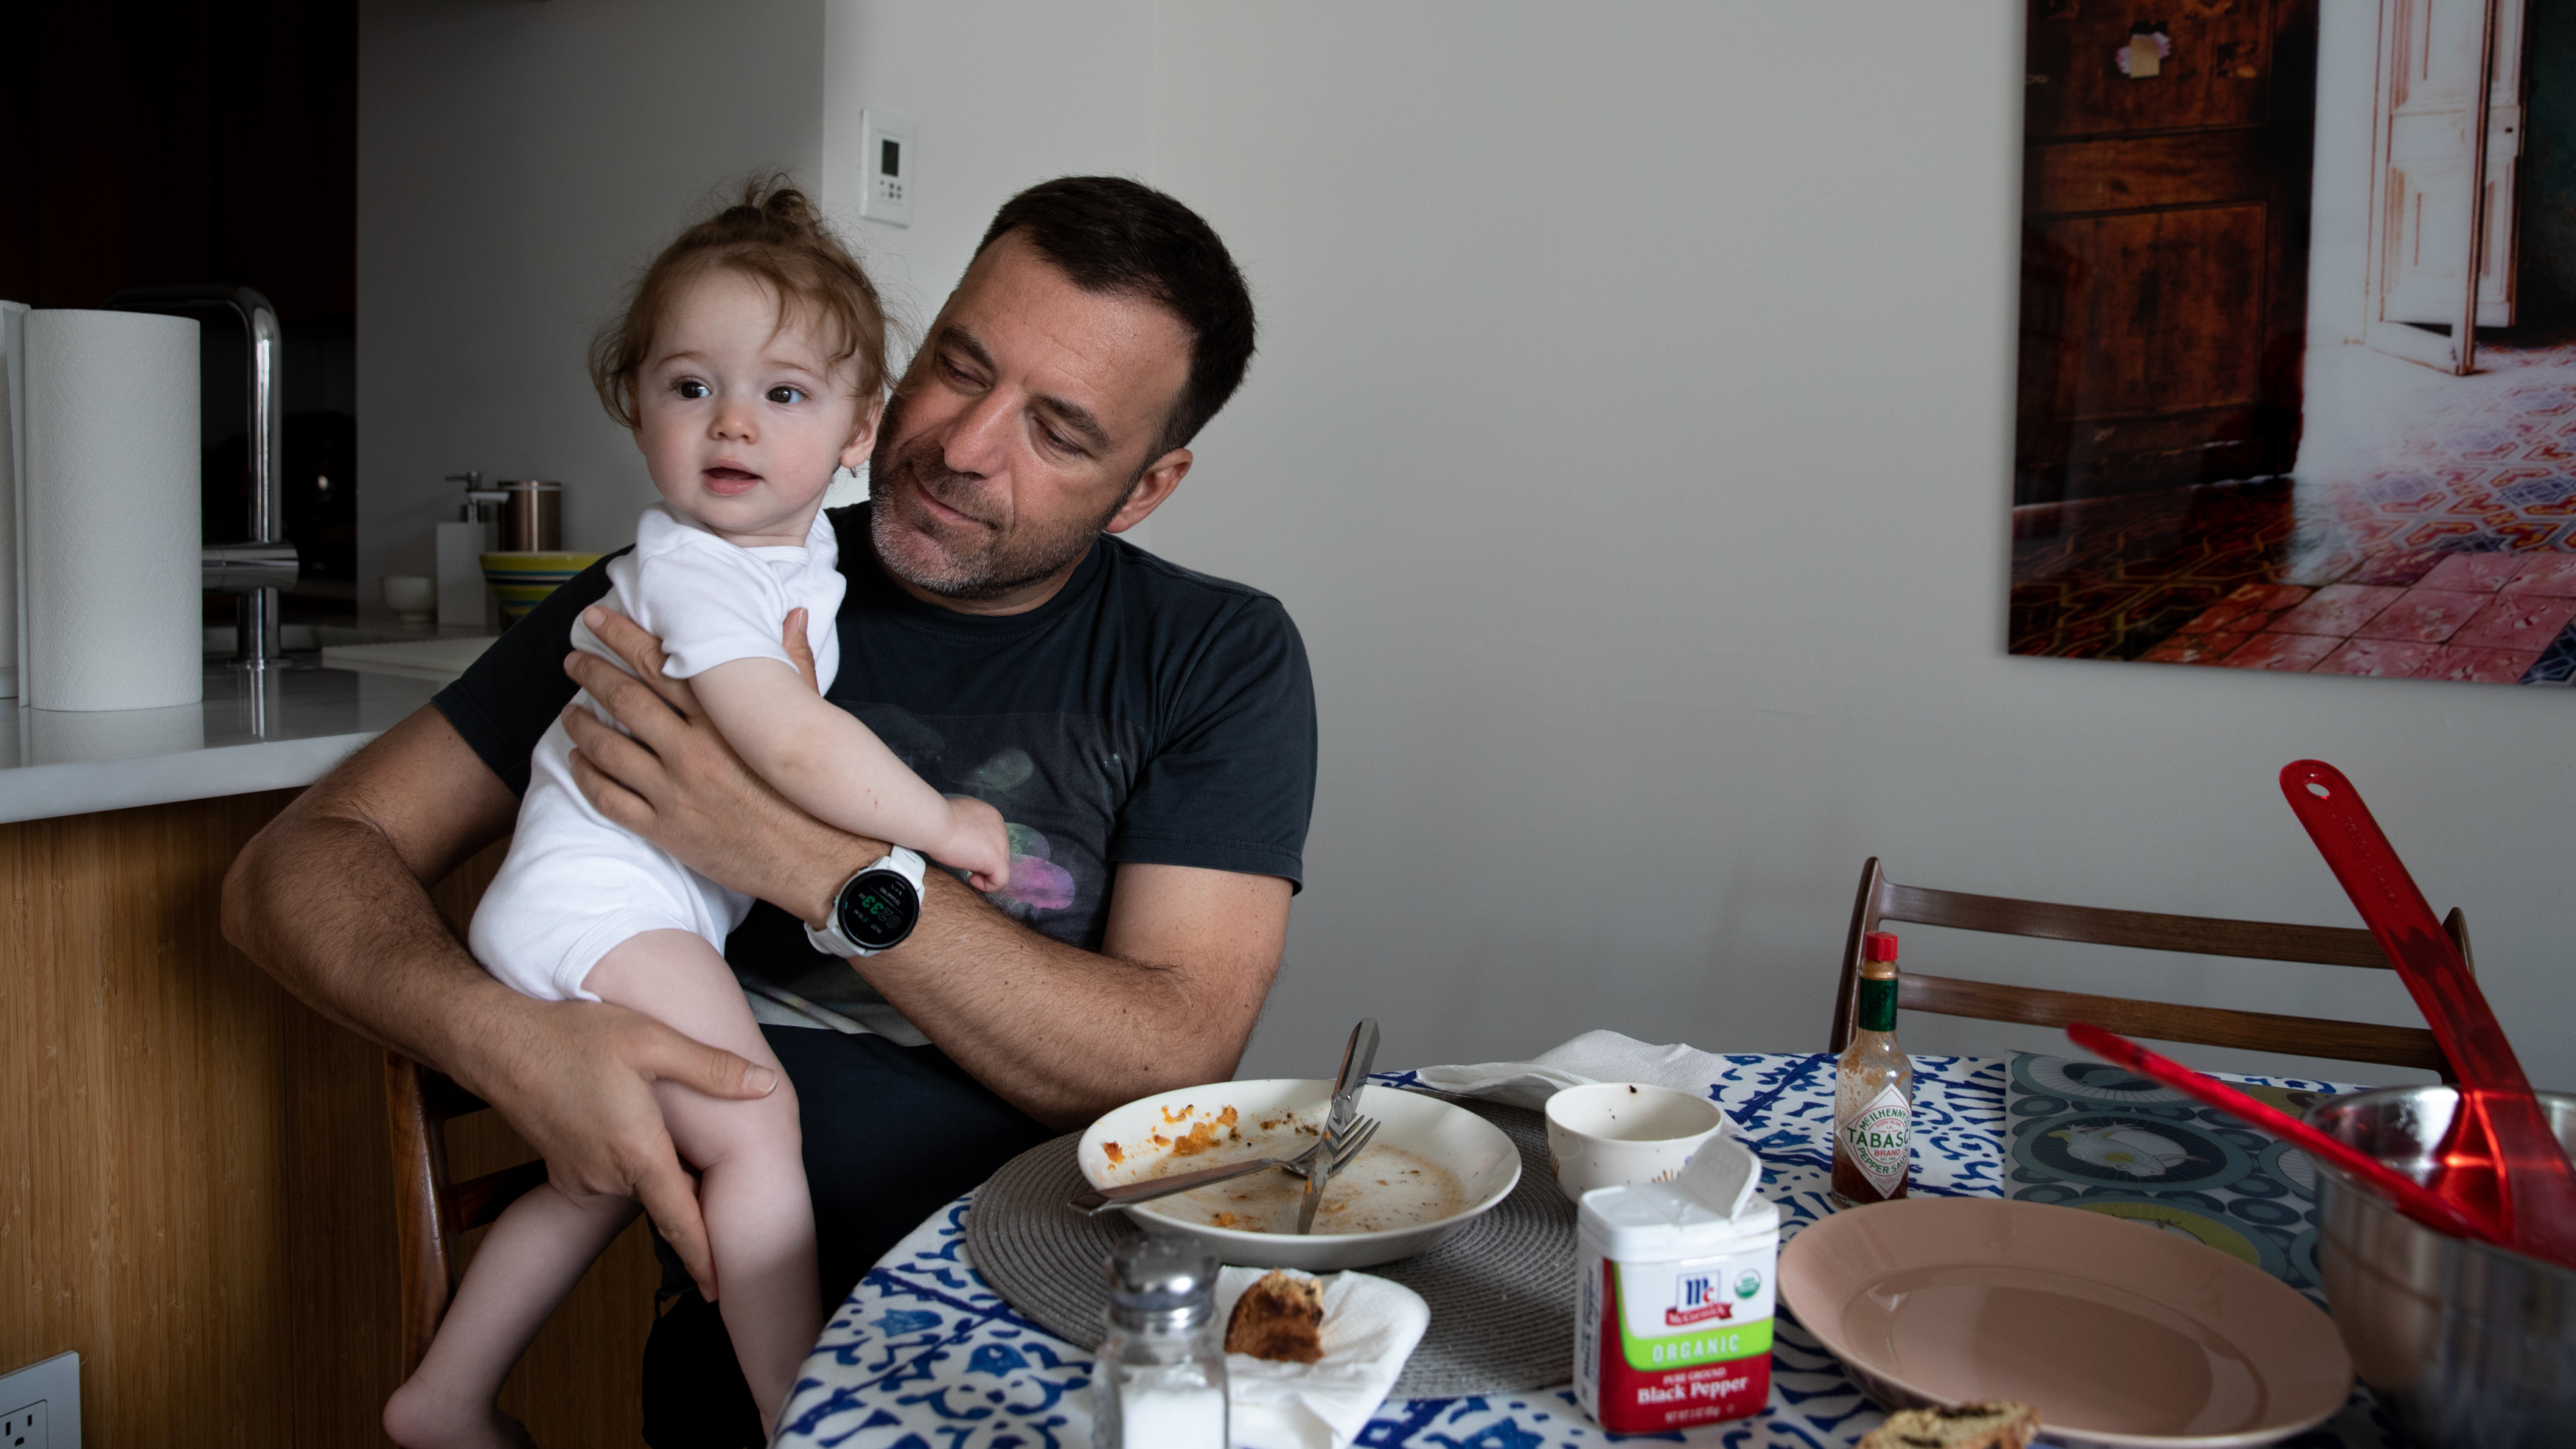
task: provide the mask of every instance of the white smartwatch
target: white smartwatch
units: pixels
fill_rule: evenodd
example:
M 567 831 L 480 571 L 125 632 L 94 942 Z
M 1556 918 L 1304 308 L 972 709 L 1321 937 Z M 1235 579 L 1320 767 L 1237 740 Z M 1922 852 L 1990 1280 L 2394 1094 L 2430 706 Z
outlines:
M 899 846 L 854 874 L 837 890 L 825 927 L 806 926 L 806 938 L 814 950 L 842 958 L 868 957 L 903 943 L 920 918 L 926 863 L 920 854 Z

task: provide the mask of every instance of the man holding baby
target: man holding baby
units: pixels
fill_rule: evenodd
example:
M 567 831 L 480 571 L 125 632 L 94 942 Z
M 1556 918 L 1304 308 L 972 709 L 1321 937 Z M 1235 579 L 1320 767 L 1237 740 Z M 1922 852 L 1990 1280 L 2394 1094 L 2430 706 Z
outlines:
M 1168 564 L 1117 538 L 1170 498 L 1194 463 L 1187 443 L 1238 386 L 1253 348 L 1252 304 L 1220 240 L 1180 203 L 1128 180 L 1064 177 L 1007 202 L 890 400 L 872 452 L 869 505 L 832 515 L 847 592 L 837 621 L 842 663 L 828 693 L 936 789 L 989 802 L 1010 825 L 1011 879 L 990 898 L 936 869 L 921 882 L 918 923 L 900 945 L 850 961 L 825 953 L 842 887 L 889 850 L 807 816 L 744 766 L 640 627 L 591 605 L 607 585 L 595 567 L 514 626 L 461 681 L 305 793 L 245 850 L 226 885 L 226 933 L 284 984 L 335 1020 L 443 1070 L 496 1107 L 543 1153 L 559 1190 L 640 1198 L 686 1280 L 717 1290 L 691 1181 L 666 1132 L 656 1086 L 752 1100 L 775 1086 L 767 1069 L 607 1002 L 538 1000 L 502 986 L 471 957 L 431 904 L 426 888 L 511 829 L 537 740 L 560 716 L 573 737 L 579 789 L 600 812 L 712 880 L 761 901 L 724 949 L 799 1100 L 827 1305 L 919 1220 L 1024 1149 L 1147 1092 L 1232 1076 L 1279 962 L 1313 794 L 1316 722 L 1302 643 L 1276 599 Z M 756 1439 L 758 1424 L 713 1310 L 685 1288 L 656 1324 L 647 1377 L 647 1437 L 661 1449 Z M 576 617 L 634 669 L 568 651 Z M 566 707 L 578 685 L 626 728 Z

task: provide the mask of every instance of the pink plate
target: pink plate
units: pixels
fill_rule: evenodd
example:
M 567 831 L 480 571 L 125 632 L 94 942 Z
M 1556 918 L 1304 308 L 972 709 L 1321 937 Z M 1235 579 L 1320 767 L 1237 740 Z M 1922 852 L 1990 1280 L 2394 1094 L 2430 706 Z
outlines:
M 2004 1398 L 2036 1406 L 2047 1435 L 2070 1444 L 2185 1449 L 2231 1449 L 2270 1443 L 2323 1422 L 2347 1402 L 2351 1363 L 2333 1321 L 2302 1295 L 2249 1263 L 2163 1228 L 2055 1205 L 1979 1198 L 1919 1197 L 1838 1213 L 1803 1230 L 1782 1252 L 1777 1277 L 1782 1301 L 1873 1398 L 1892 1408 Z

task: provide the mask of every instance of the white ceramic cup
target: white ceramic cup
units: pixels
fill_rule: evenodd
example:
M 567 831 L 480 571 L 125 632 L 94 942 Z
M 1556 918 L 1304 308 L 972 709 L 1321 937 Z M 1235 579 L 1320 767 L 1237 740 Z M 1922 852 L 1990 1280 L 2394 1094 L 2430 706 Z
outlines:
M 1551 1167 L 1561 1192 L 1578 1202 L 1584 1192 L 1600 1187 L 1677 1179 L 1684 1164 L 1701 1146 L 1724 1133 L 1726 1118 L 1714 1101 L 1669 1088 L 1647 1084 L 1601 1083 L 1564 1089 L 1548 1099 L 1545 1110 Z
M 435 617 L 437 604 L 436 581 L 429 576 L 406 574 L 393 574 L 382 577 L 381 588 L 384 601 L 401 622 L 409 624 L 428 623 Z

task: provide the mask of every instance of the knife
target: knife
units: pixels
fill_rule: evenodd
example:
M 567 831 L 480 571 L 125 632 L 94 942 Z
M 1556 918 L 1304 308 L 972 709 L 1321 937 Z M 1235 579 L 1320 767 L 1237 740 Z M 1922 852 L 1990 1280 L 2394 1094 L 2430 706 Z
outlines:
M 1308 1165 L 1306 1186 L 1301 1198 L 1297 1230 L 1301 1235 L 1309 1232 L 1332 1173 L 1333 1144 L 1348 1131 L 1357 1113 L 1357 1098 L 1373 1067 L 1381 1036 L 1375 1019 L 1366 1017 L 1356 1025 L 1348 1041 L 1336 1080 L 1323 1138 L 1324 1150 L 1313 1158 Z

